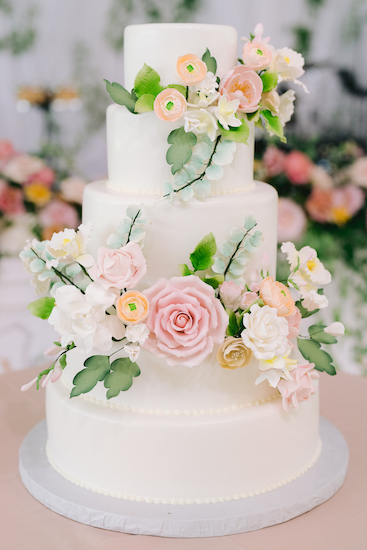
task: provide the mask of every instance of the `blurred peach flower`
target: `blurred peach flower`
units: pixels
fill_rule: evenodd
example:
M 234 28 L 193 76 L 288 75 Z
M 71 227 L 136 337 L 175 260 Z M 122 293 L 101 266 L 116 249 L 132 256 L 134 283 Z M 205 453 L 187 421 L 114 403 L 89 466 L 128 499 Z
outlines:
M 310 180 L 313 164 L 309 157 L 303 153 L 295 150 L 286 155 L 284 162 L 284 170 L 288 178 L 293 184 L 298 185 L 302 185 L 308 183 Z
M 181 81 L 186 85 L 191 85 L 199 83 L 205 79 L 207 72 L 207 67 L 205 63 L 197 56 L 193 54 L 187 54 L 178 58 L 176 67 L 177 73 Z
M 33 174 L 40 172 L 45 168 L 45 164 L 40 158 L 31 156 L 26 154 L 21 154 L 23 155 L 18 155 L 11 159 L 6 165 L 3 171 L 4 175 L 15 182 L 20 184 L 24 184 Z
M 306 209 L 312 219 L 321 223 L 334 223 L 338 225 L 343 225 L 349 221 L 362 207 L 365 201 L 365 196 L 363 190 L 354 185 L 348 185 L 343 187 L 339 187 L 332 190 L 325 190 L 314 188 L 310 196 L 306 202 Z
M 26 184 L 38 183 L 48 187 L 50 188 L 54 182 L 55 180 L 55 174 L 54 172 L 51 168 L 45 167 L 41 170 L 31 175 L 27 181 Z
M 291 199 L 287 198 L 279 198 L 278 205 L 278 242 L 289 241 L 299 241 L 303 235 L 306 228 L 307 218 L 302 207 L 300 206 Z
M 321 223 L 325 223 L 331 220 L 331 213 L 332 191 L 328 190 L 321 189 L 316 187 L 312 190 L 311 194 L 307 200 L 305 204 L 306 209 L 312 219 Z
M 281 174 L 284 170 L 285 153 L 276 147 L 274 146 L 268 146 L 264 154 L 263 159 L 264 164 L 269 177 L 273 177 Z
M 12 157 L 16 155 L 16 152 L 11 142 L 7 140 L 0 140 L 0 166 L 2 166 L 5 162 L 9 161 Z
M 326 170 L 320 166 L 316 165 L 313 165 L 310 172 L 310 180 L 313 185 L 318 188 L 326 190 L 331 189 L 335 186 L 333 180 Z
M 154 102 L 154 110 L 156 114 L 161 120 L 166 121 L 174 122 L 181 118 L 186 110 L 186 101 L 184 97 L 177 89 L 167 88 L 158 94 Z

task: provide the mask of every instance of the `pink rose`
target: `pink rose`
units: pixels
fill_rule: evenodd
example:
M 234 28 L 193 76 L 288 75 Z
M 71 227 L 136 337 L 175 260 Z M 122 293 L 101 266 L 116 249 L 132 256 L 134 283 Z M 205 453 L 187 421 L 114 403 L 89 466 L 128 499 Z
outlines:
M 198 366 L 213 350 L 215 344 L 223 343 L 228 322 L 228 317 L 220 302 L 215 296 L 214 289 L 194 275 L 185 277 L 174 277 L 169 280 L 165 279 L 158 280 L 156 284 L 143 292 L 148 298 L 150 305 L 150 312 L 146 322 L 149 329 L 151 331 L 143 347 L 158 357 L 166 359 L 168 365 L 173 366 L 180 365 L 189 367 Z
M 318 188 L 314 188 L 311 193 L 305 204 L 306 209 L 309 214 L 311 218 L 320 223 L 325 223 L 329 221 L 331 217 L 332 191 Z
M 287 318 L 289 331 L 288 338 L 288 339 L 292 339 L 298 337 L 299 335 L 299 328 L 302 317 L 301 313 L 298 307 L 296 305 L 293 312 L 294 313 Z
M 0 140 L 0 166 L 4 164 L 3 163 L 7 162 L 11 158 L 16 155 L 16 152 L 11 142 L 6 140 Z
M 240 308 L 243 310 L 247 310 L 259 297 L 257 293 L 252 291 L 248 291 L 243 294 L 241 298 L 240 304 Z M 260 288 L 258 284 L 257 286 Z
M 278 385 L 278 390 L 280 391 L 282 398 L 282 404 L 285 411 L 289 413 L 289 405 L 292 404 L 295 408 L 299 409 L 299 402 L 306 401 L 315 393 L 316 387 L 313 383 L 314 380 L 319 378 L 319 373 L 314 368 L 314 363 L 307 363 L 303 365 L 299 365 L 291 372 L 292 380 L 281 379 Z
M 284 198 L 279 198 L 278 205 L 278 242 L 297 241 L 301 239 L 306 228 L 307 220 L 305 213 L 302 207 L 295 203 L 292 199 Z
M 267 173 L 268 177 L 273 177 L 281 174 L 284 170 L 284 161 L 286 156 L 284 152 L 274 146 L 268 146 L 263 156 L 263 160 Z
M 60 200 L 56 200 L 49 203 L 46 207 L 42 209 L 39 215 L 40 222 L 42 226 L 46 227 L 65 228 L 65 227 L 72 228 L 76 228 L 79 224 L 79 217 L 77 212 L 74 207 Z
M 30 176 L 25 184 L 40 183 L 50 188 L 54 182 L 55 180 L 55 174 L 53 170 L 47 167 L 44 167 L 43 169 L 38 172 L 35 173 Z
M 352 181 L 357 185 L 361 187 L 367 188 L 367 158 L 366 156 L 358 158 L 352 165 L 349 169 L 349 175 Z
M 288 178 L 293 184 L 300 185 L 308 183 L 310 181 L 313 164 L 307 155 L 299 151 L 293 151 L 287 155 L 284 160 L 284 170 Z
M 23 194 L 21 189 L 13 187 L 7 184 L 4 180 L 0 180 L 0 212 L 8 215 L 12 215 L 23 214 L 25 211 L 23 200 Z
M 124 289 L 124 288 L 131 289 L 135 287 L 138 283 L 146 274 L 147 270 L 145 258 L 138 244 L 133 242 L 130 242 L 121 248 L 116 250 L 103 247 L 98 248 L 98 261 L 89 271 L 93 280 L 99 282 L 107 290 L 111 288 Z
M 84 190 L 87 184 L 87 183 L 84 179 L 76 177 L 71 177 L 64 180 L 60 183 L 60 188 L 62 195 L 65 200 L 69 202 L 73 202 L 78 204 L 82 204 Z
M 29 155 L 23 154 L 14 157 L 7 163 L 3 171 L 3 174 L 13 181 L 23 185 L 34 173 L 41 172 L 45 167 L 45 164 L 40 158 L 31 156 Z
M 234 281 L 224 281 L 220 286 L 220 296 L 225 307 L 225 308 L 229 308 L 235 311 L 238 309 L 240 302 L 242 293 L 244 289 L 243 285 L 239 285 Z
M 252 68 L 241 65 L 233 69 L 225 74 L 220 83 L 220 93 L 226 96 L 227 100 L 230 101 L 237 99 L 241 100 L 237 111 L 239 111 L 250 113 L 255 112 L 258 108 L 263 88 L 262 80 Z
M 272 60 L 272 52 L 270 48 L 263 42 L 255 39 L 251 42 L 249 41 L 244 44 L 242 51 L 242 59 L 245 65 L 257 71 L 265 69 L 269 66 Z

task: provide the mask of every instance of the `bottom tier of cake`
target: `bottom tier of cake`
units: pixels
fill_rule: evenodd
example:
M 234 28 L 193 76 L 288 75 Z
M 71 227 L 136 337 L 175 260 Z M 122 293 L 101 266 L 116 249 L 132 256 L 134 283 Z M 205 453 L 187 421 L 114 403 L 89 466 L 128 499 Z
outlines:
M 297 410 L 292 407 L 288 414 L 284 412 L 278 399 L 235 412 L 204 415 L 157 415 L 123 411 L 114 407 L 111 401 L 103 405 L 78 397 L 70 400 L 68 390 L 61 380 L 47 386 L 47 418 L 48 434 L 47 455 L 52 466 L 62 475 L 74 483 L 88 489 L 114 497 L 151 503 L 178 504 L 212 503 L 249 497 L 275 489 L 299 477 L 315 463 L 320 453 L 318 391 Z

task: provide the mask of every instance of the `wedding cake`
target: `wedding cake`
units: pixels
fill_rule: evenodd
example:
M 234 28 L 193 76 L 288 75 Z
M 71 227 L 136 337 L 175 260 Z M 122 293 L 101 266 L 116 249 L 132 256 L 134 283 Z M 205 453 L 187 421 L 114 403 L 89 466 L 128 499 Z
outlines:
M 293 113 L 294 90 L 279 95 L 275 88 L 279 82 L 296 81 L 303 72 L 303 57 L 287 47 L 276 51 L 263 36 L 259 25 L 244 46 L 237 65 L 237 31 L 229 26 L 189 24 L 133 25 L 125 30 L 125 86 L 105 81 L 114 103 L 107 108 L 108 179 L 88 184 L 84 194 L 82 227 L 54 234 L 50 241 L 28 243 L 22 255 L 25 266 L 34 274 L 35 286 L 50 289 L 51 295 L 30 305 L 31 312 L 48 320 L 61 336 L 45 354 L 59 357 L 31 383 L 47 385 L 47 456 L 52 466 L 68 480 L 87 489 L 116 498 L 166 504 L 214 503 L 251 497 L 281 487 L 302 475 L 317 461 L 321 447 L 319 433 L 318 370 L 336 374 L 330 357 L 319 345 L 332 343 L 341 331 L 340 324 L 311 326 L 308 338 L 299 336 L 300 319 L 328 304 L 319 289 L 330 281 L 330 275 L 309 246 L 297 251 L 292 243 L 282 244 L 290 265 L 290 277 L 284 282 L 275 281 L 277 246 L 277 193 L 272 186 L 253 180 L 255 124 L 284 140 L 283 127 Z

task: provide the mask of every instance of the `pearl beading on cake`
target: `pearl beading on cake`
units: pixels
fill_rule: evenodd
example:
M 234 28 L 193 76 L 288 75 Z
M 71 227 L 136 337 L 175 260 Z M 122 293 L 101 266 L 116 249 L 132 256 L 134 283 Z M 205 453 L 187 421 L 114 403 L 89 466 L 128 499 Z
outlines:
M 282 398 L 279 394 L 274 394 L 245 404 L 241 404 L 215 409 L 197 409 L 189 410 L 151 409 L 139 408 L 122 405 L 105 400 L 99 399 L 88 394 L 82 394 L 78 397 L 97 405 L 121 411 L 153 415 L 177 415 L 175 416 L 184 415 L 188 416 L 191 415 L 207 415 L 228 413 L 265 404 Z M 67 383 L 62 376 L 61 380 L 68 391 L 71 391 L 73 386 Z
M 110 190 L 119 192 L 124 194 L 128 194 L 148 196 L 153 196 L 162 197 L 162 193 L 160 191 L 150 190 L 145 190 L 137 188 L 132 188 L 122 187 L 116 186 L 107 181 L 105 186 Z M 209 196 L 214 196 L 231 194 L 247 192 L 253 190 L 255 187 L 255 181 L 253 183 L 244 187 L 240 187 L 225 189 L 218 190 L 210 192 Z
M 66 479 L 74 484 L 91 491 L 111 497 L 130 501 L 143 502 L 150 504 L 177 505 L 208 504 L 213 504 L 248 498 L 261 495 L 281 487 L 297 479 L 307 472 L 317 461 L 321 453 L 322 445 L 320 437 L 316 451 L 312 459 L 305 467 L 295 474 L 278 482 L 255 491 L 251 491 L 247 493 L 241 493 L 220 497 L 192 499 L 176 499 L 162 498 L 146 497 L 135 495 L 130 495 L 123 493 L 112 491 L 102 489 L 89 484 L 69 474 L 59 466 L 57 465 L 50 452 L 48 442 L 46 446 L 46 451 L 47 457 L 50 463 L 55 470 Z

